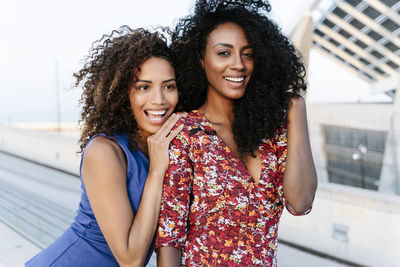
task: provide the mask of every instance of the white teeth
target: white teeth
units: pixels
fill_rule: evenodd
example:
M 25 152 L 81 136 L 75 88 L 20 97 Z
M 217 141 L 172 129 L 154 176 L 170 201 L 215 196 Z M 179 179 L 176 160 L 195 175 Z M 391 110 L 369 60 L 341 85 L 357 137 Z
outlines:
M 168 111 L 166 110 L 157 110 L 159 111 L 154 110 L 150 111 L 151 110 L 147 110 L 147 113 L 155 116 L 159 116 L 162 115 L 160 116 L 166 115 L 164 114 Z
M 160 118 L 148 117 L 151 122 L 155 123 L 159 123 L 164 120 L 162 119 L 164 118 Z
M 150 121 L 152 123 L 158 124 L 162 122 L 163 121 L 168 110 L 169 109 L 165 109 L 163 110 L 146 110 L 146 113 L 147 117 Z
M 227 80 L 233 82 L 240 82 L 244 80 L 246 78 L 242 76 L 243 77 L 223 77 Z

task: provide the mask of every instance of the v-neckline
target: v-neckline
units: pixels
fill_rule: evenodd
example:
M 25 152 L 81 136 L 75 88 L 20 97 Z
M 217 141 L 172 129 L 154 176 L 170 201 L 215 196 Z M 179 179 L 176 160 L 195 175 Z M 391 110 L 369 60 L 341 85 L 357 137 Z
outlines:
M 220 142 L 223 147 L 223 150 L 230 156 L 229 160 L 234 162 L 238 164 L 238 168 L 239 166 L 245 174 L 250 178 L 250 182 L 254 184 L 254 185 L 258 185 L 260 182 L 262 178 L 263 163 L 262 159 L 261 148 L 260 150 L 261 144 L 258 147 L 259 156 L 260 164 L 260 176 L 257 182 L 245 164 L 234 154 L 230 148 L 224 141 L 220 135 L 217 132 L 213 124 L 201 113 L 197 110 L 195 110 L 191 111 L 199 116 L 200 116 L 203 121 L 208 124 L 208 125 L 215 133 Z

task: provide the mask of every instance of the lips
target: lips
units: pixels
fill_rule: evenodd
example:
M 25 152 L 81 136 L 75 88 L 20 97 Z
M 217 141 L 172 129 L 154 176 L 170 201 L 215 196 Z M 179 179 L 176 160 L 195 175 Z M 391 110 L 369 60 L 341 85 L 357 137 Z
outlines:
M 236 89 L 239 89 L 244 87 L 246 83 L 246 77 L 248 76 L 223 76 L 223 78 L 227 83 L 228 87 Z
M 144 110 L 144 112 L 147 118 L 151 123 L 155 124 L 159 124 L 163 123 L 166 118 L 166 115 L 168 111 L 168 109 L 146 109 L 148 110 Z

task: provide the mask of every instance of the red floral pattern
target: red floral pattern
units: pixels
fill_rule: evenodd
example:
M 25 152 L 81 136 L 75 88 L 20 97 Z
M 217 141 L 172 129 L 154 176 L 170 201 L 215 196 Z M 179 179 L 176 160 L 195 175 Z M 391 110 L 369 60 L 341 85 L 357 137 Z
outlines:
M 182 266 L 244 266 L 276 266 L 277 233 L 279 220 L 286 200 L 283 196 L 282 182 L 286 161 L 287 149 L 286 128 L 281 128 L 274 138 L 263 140 L 259 147 L 261 162 L 261 177 L 257 184 L 246 168 L 230 150 L 216 133 L 212 125 L 197 111 L 192 111 L 189 116 L 181 121 L 184 125 L 182 132 L 172 141 L 170 149 L 170 164 L 164 180 L 163 195 L 156 244 L 156 248 L 163 246 L 178 247 L 182 249 Z M 286 205 L 289 211 L 294 214 L 290 206 Z

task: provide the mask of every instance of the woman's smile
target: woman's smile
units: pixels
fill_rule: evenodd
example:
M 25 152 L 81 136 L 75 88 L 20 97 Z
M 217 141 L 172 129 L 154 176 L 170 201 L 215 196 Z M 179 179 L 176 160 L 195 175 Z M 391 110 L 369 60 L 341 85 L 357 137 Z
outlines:
M 140 67 L 136 80 L 131 89 L 129 98 L 134 116 L 142 135 L 147 136 L 151 135 L 157 132 L 161 126 L 168 118 L 174 110 L 178 101 L 178 93 L 175 78 L 175 73 L 173 67 L 169 62 L 162 58 L 152 57 L 144 62 Z
M 249 44 L 244 31 L 242 27 L 232 22 L 228 22 L 219 25 L 209 35 L 205 50 L 204 57 L 200 60 L 206 74 L 209 84 L 208 90 L 214 91 L 225 98 L 230 99 L 240 99 L 244 94 L 254 68 L 253 49 Z
M 144 110 L 144 112 L 150 122 L 156 124 L 163 124 L 163 123 L 167 117 L 166 115 L 168 111 L 168 109 L 147 109 L 149 110 Z

